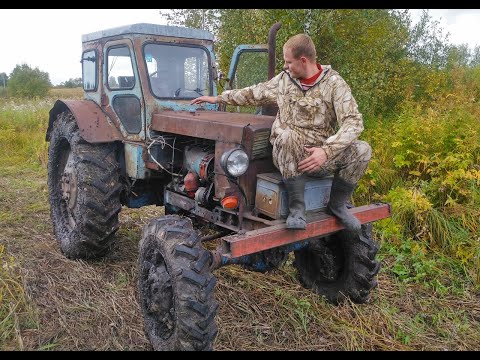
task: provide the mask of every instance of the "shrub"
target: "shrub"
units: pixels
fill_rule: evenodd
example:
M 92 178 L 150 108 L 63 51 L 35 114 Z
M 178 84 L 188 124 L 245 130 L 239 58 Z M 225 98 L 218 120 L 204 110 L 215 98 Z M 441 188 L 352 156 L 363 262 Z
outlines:
M 9 96 L 27 98 L 43 97 L 47 96 L 49 90 L 52 85 L 49 78 L 49 74 L 41 71 L 37 68 L 33 69 L 26 64 L 16 66 L 10 75 L 8 85 Z

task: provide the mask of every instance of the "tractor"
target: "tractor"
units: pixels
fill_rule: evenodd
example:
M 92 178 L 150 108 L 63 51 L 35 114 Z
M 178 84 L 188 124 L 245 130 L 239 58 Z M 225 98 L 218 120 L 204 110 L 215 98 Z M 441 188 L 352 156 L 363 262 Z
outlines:
M 375 287 L 380 264 L 376 257 L 378 246 L 372 236 L 372 222 L 391 216 L 389 203 L 378 203 L 348 208 L 362 223 L 361 233 L 348 232 L 335 217 L 326 213 L 332 177 L 309 177 L 305 187 L 307 226 L 305 230 L 286 229 L 285 219 L 288 214 L 288 195 L 279 172 L 273 165 L 269 138 L 277 107 L 271 106 L 243 108 L 213 104 L 191 105 L 191 100 L 201 95 L 217 95 L 217 87 L 240 88 L 271 79 L 275 71 L 275 38 L 281 23 L 276 23 L 270 29 L 266 44 L 240 45 L 235 49 L 227 77 L 219 73 L 214 52 L 214 36 L 206 30 L 153 24 L 138 23 L 82 35 L 81 61 L 84 96 L 81 100 L 57 99 L 50 111 L 46 140 L 48 144 L 48 191 L 54 233 L 62 253 L 70 259 L 93 259 L 107 255 L 114 244 L 122 207 L 135 208 L 152 205 L 165 207 L 163 212 L 144 226 L 138 253 L 138 297 L 147 336 L 154 350 L 212 350 L 217 331 L 215 319 L 219 307 L 215 295 L 215 269 L 236 263 L 252 271 L 268 272 L 282 266 L 291 252 L 300 283 L 335 305 L 347 299 L 357 303 L 365 303 Z

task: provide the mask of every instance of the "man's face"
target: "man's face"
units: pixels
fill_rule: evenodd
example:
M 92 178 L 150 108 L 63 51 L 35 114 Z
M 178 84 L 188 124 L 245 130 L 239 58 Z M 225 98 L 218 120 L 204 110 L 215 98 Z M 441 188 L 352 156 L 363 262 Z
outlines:
M 289 71 L 292 77 L 297 79 L 299 78 L 303 78 L 306 70 L 306 57 L 300 57 L 299 59 L 295 59 L 292 54 L 291 48 L 283 48 L 284 65 L 284 69 Z

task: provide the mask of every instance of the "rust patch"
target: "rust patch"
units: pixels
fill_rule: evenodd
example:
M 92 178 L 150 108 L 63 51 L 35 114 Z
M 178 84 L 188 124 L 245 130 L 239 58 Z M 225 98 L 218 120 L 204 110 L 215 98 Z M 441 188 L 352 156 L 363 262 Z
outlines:
M 122 140 L 123 137 L 119 130 L 110 122 L 109 118 L 105 115 L 97 104 L 90 100 L 63 100 L 63 101 L 74 115 L 80 130 L 82 137 L 87 141 L 91 143 L 108 142 L 116 140 Z
M 152 124 L 151 129 L 154 130 L 220 141 L 232 143 L 241 143 L 245 127 L 250 126 L 253 130 L 262 129 L 270 129 L 275 118 L 271 116 L 244 114 L 246 113 L 231 113 L 211 111 L 198 111 L 194 112 L 182 111 L 163 111 L 152 116 Z
M 233 235 L 222 238 L 226 248 L 230 248 L 230 253 L 224 254 L 228 257 L 234 258 L 246 255 L 307 239 L 327 235 L 345 228 L 335 217 L 324 213 L 321 213 L 314 218 L 308 221 L 306 230 L 292 230 L 286 229 L 285 224 L 281 224 L 247 232 L 242 235 Z M 391 216 L 391 209 L 389 204 L 372 204 L 354 208 L 349 210 L 354 215 L 359 219 L 362 224 L 367 223 L 386 218 Z

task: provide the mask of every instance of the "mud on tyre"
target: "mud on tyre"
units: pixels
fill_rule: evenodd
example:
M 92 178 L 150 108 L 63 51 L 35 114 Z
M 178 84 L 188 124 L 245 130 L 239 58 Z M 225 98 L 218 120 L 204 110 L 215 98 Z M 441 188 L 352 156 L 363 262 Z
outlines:
M 330 303 L 337 304 L 349 298 L 356 303 L 364 303 L 368 300 L 370 291 L 377 286 L 376 276 L 380 268 L 380 264 L 375 258 L 378 248 L 372 237 L 372 223 L 362 225 L 361 234 L 354 234 L 345 230 L 336 233 L 313 242 L 305 248 L 294 252 L 295 256 L 294 265 L 297 269 L 300 282 L 306 287 L 325 297 Z
M 91 144 L 82 139 L 75 119 L 72 113 L 66 111 L 58 115 L 54 123 L 50 139 L 48 154 L 48 186 L 50 207 L 54 230 L 62 251 L 68 258 L 94 258 L 105 255 L 109 250 L 114 240 L 113 236 L 119 226 L 118 215 L 121 209 L 120 194 L 122 187 L 119 180 L 119 167 L 116 159 L 115 144 L 111 143 L 99 144 Z
M 214 297 L 214 289 L 216 280 L 211 271 L 210 266 L 212 261 L 210 252 L 203 247 L 197 233 L 193 228 L 191 219 L 176 215 L 167 215 L 151 221 L 144 228 L 142 238 L 139 245 L 139 261 L 138 266 L 139 272 L 138 289 L 139 301 L 144 319 L 145 331 L 155 350 L 212 350 L 214 340 L 217 333 L 217 327 L 215 321 L 218 305 Z

